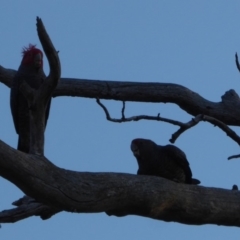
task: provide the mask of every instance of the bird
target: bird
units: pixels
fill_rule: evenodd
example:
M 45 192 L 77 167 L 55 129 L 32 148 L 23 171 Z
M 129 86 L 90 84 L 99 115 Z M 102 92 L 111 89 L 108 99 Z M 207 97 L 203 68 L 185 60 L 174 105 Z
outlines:
M 132 141 L 130 147 L 134 155 L 137 160 L 139 168 L 137 172 L 138 175 L 149 175 L 161 177 L 180 183 L 191 184 L 195 185 L 200 184 L 200 180 L 192 178 L 192 173 L 190 168 L 189 163 L 184 152 L 176 146 L 169 144 L 165 146 L 158 145 L 151 140 L 147 139 L 138 138 L 133 140 Z
M 28 47 L 23 47 L 22 52 L 22 60 L 18 69 L 13 79 L 10 94 L 10 106 L 14 124 L 16 132 L 19 136 L 18 137 L 18 144 L 17 149 L 22 152 L 29 153 L 30 145 L 30 117 L 28 104 L 27 100 L 24 96 L 20 89 L 21 84 L 25 81 L 30 87 L 34 89 L 38 89 L 46 78 L 46 76 L 43 70 L 43 52 L 39 49 L 35 47 L 37 46 L 30 43 Z M 51 99 L 50 99 L 46 107 L 45 114 L 45 121 L 44 123 L 46 127 L 50 109 Z

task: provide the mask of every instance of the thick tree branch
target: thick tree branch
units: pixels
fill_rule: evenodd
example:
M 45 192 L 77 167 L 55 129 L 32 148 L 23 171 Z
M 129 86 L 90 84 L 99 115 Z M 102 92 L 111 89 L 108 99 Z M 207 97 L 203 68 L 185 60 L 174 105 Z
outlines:
M 43 157 L 22 153 L 10 147 L 6 144 L 0 141 L 0 175 L 13 183 L 28 195 L 40 202 L 52 207 L 72 212 L 83 212 L 87 213 L 94 212 L 107 212 L 109 215 L 117 213 L 118 216 L 132 214 L 167 221 L 173 221 L 188 224 L 214 224 L 230 226 L 240 226 L 240 192 L 236 191 L 213 188 L 208 188 L 192 185 L 175 183 L 159 177 L 146 176 L 142 176 L 120 173 L 100 173 L 76 172 L 58 168 Z
M 194 116 L 201 114 L 207 115 L 218 119 L 228 125 L 240 126 L 240 102 L 239 97 L 234 90 L 227 91 L 222 97 L 222 102 L 212 102 L 205 99 L 198 94 L 181 85 L 166 83 L 147 83 L 129 82 L 107 81 L 91 80 L 83 79 L 61 78 L 53 94 L 54 97 L 63 96 L 74 96 L 99 99 L 110 99 L 124 101 L 147 102 L 161 102 L 165 103 L 167 102 L 176 104 L 185 111 Z M 3 82 L 5 85 L 10 86 L 14 70 L 6 69 L 0 66 L 0 82 Z

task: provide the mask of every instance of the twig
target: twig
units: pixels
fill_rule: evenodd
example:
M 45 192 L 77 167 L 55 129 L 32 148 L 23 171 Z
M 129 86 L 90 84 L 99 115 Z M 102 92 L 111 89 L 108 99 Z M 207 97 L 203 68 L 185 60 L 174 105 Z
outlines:
M 160 114 L 156 115 L 158 116 L 139 115 L 126 118 L 124 113 L 125 109 L 125 102 L 123 102 L 122 113 L 122 118 L 117 119 L 113 118 L 111 118 L 110 114 L 106 107 L 101 103 L 99 99 L 96 99 L 96 102 L 101 106 L 105 113 L 106 117 L 107 120 L 112 122 L 116 122 L 118 123 L 134 121 L 145 120 L 151 120 L 167 122 L 171 124 L 176 125 L 181 127 L 185 125 L 181 122 L 170 119 L 160 117 Z
M 240 73 L 240 67 L 238 59 L 238 56 L 236 52 L 235 57 L 235 59 L 236 65 Z
M 178 131 L 176 131 L 173 135 L 172 133 L 172 137 L 169 141 L 172 143 L 176 143 L 175 142 L 180 135 L 187 130 L 192 127 L 198 124 L 201 119 L 200 120 L 201 116 L 202 115 L 198 115 L 194 118 L 192 118 L 192 120 L 184 124 L 183 122 L 182 125 Z
M 236 142 L 240 145 L 240 137 L 231 129 L 225 124 L 217 119 L 214 118 L 206 115 L 201 114 L 196 116 L 196 117 L 191 119 L 188 123 L 184 123 L 170 119 L 160 117 L 160 113 L 156 116 L 139 115 L 126 118 L 124 113 L 125 109 L 125 102 L 123 102 L 122 113 L 122 118 L 117 119 L 111 118 L 110 114 L 106 107 L 101 103 L 99 99 L 96 99 L 96 102 L 101 106 L 105 113 L 107 121 L 115 122 L 119 123 L 132 121 L 147 120 L 163 121 L 180 127 L 174 134 L 173 132 L 171 139 L 169 140 L 171 143 L 175 143 L 175 142 L 179 136 L 187 130 L 193 127 L 199 123 L 201 121 L 206 121 L 218 127 L 227 134 L 227 136 L 234 140 Z M 231 160 L 229 159 L 240 157 L 240 155 L 233 155 L 235 156 L 231 156 L 227 159 Z
M 223 131 L 227 134 L 227 136 L 234 140 L 239 146 L 240 144 L 240 138 L 236 133 L 236 132 L 231 129 L 225 124 L 217 119 L 214 118 L 209 116 L 203 115 L 203 121 L 206 121 L 211 123 L 215 126 L 217 126 Z
M 124 115 L 125 107 L 125 101 L 123 101 L 123 105 L 121 113 L 122 113 L 122 119 L 125 119 L 125 113 Z
M 227 136 L 231 138 L 233 140 L 240 145 L 240 137 L 231 129 L 225 124 L 217 119 L 214 118 L 209 116 L 203 115 L 202 114 L 197 116 L 187 123 L 176 132 L 172 135 L 172 137 L 169 141 L 173 144 L 176 140 L 183 132 L 199 123 L 201 121 L 205 121 L 209 122 L 215 126 L 217 126 L 223 131 L 227 134 Z M 239 155 L 235 155 L 228 157 L 228 161 L 229 160 L 240 157 L 240 153 Z
M 173 134 L 172 133 L 172 137 L 169 141 L 173 144 L 181 134 L 190 128 L 195 126 L 196 125 L 201 121 L 205 121 L 209 122 L 215 126 L 217 126 L 223 131 L 231 138 L 240 145 L 240 137 L 231 129 L 225 124 L 217 119 L 214 118 L 206 115 L 201 114 L 196 116 L 196 117 L 191 119 L 188 123 L 184 123 L 170 119 L 160 117 L 160 114 L 156 115 L 158 116 L 139 115 L 126 118 L 124 114 L 125 106 L 125 102 L 123 103 L 122 114 L 122 118 L 117 119 L 113 118 L 111 118 L 110 114 L 106 107 L 101 103 L 99 99 L 96 99 L 96 102 L 101 106 L 105 113 L 106 117 L 106 119 L 113 122 L 117 122 L 119 123 L 132 121 L 147 120 L 151 120 L 167 122 L 171 124 L 176 125 L 180 127 L 180 129 Z
M 229 160 L 236 158 L 239 158 L 240 156 L 240 154 L 236 155 L 233 155 L 228 157 L 228 161 Z
M 201 121 L 205 121 L 209 122 L 215 126 L 217 126 L 223 131 L 231 138 L 240 145 L 240 137 L 231 129 L 225 124 L 217 119 L 214 118 L 209 116 L 200 114 L 201 115 L 198 115 L 190 121 L 182 126 L 178 131 L 173 134 L 171 139 L 170 140 L 171 143 L 174 143 L 176 140 L 183 132 L 199 123 Z

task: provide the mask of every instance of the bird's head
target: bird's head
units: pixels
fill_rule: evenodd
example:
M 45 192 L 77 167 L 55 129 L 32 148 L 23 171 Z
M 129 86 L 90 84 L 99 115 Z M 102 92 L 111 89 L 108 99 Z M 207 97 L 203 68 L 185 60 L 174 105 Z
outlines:
M 22 53 L 23 56 L 21 64 L 23 65 L 32 67 L 38 70 L 39 69 L 43 67 L 43 54 L 41 50 L 37 48 L 36 49 L 36 45 L 29 44 L 29 46 L 23 48 Z
M 139 154 L 139 146 L 141 142 L 139 142 L 139 139 L 136 139 L 132 140 L 132 141 L 130 146 L 131 150 L 135 156 L 138 156 Z
M 151 151 L 153 147 L 157 146 L 153 141 L 146 139 L 137 138 L 137 139 L 132 140 L 130 147 L 135 157 L 139 157 L 143 154 L 148 154 L 148 151 L 150 154 L 150 150 Z

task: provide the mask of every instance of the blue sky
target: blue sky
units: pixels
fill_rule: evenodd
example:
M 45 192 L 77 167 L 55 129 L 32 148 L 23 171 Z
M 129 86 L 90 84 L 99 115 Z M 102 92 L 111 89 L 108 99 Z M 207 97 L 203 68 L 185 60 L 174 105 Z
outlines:
M 1 0 L 0 28 L 1 34 L 0 65 L 9 68 L 17 69 L 20 63 L 22 47 L 32 43 L 41 48 L 36 31 L 36 16 L 41 17 L 50 36 L 60 54 L 63 77 L 109 80 L 145 82 L 164 82 L 180 84 L 198 93 L 210 101 L 219 102 L 226 90 L 233 89 L 239 93 L 240 83 L 240 75 L 235 66 L 234 54 L 237 50 L 240 54 L 240 3 L 236 1 L 156 1 L 152 0 L 144 1 L 131 0 L 127 1 L 106 0 L 98 1 L 21 1 Z M 166 123 L 147 121 L 120 124 L 107 121 L 103 112 L 93 99 L 64 97 L 53 99 L 46 134 L 45 155 L 57 166 L 77 171 L 137 173 L 137 163 L 130 150 L 130 141 L 137 137 L 148 138 L 162 145 L 168 144 L 171 134 L 178 129 Z M 121 218 L 109 217 L 105 214 L 84 214 L 60 213 L 46 221 L 33 217 L 14 224 L 2 224 L 0 231 L 1 239 L 46 239 L 84 239 L 88 240 L 149 239 L 236 239 L 239 235 L 238 228 L 209 225 L 199 226 L 191 226 L 175 223 L 169 223 L 133 216 Z M 203 186 L 219 187 L 230 189 L 234 183 L 240 185 L 239 173 L 240 160 L 227 161 L 228 156 L 240 153 L 238 145 L 217 128 L 207 123 L 201 123 L 182 135 L 175 144 L 187 154 L 194 177 L 200 179 Z M 155 115 L 159 113 L 165 117 L 185 122 L 190 120 L 191 116 L 181 110 L 178 106 L 171 104 L 130 103 L 126 102 L 126 116 L 141 114 Z M 17 140 L 9 108 L 9 89 L 0 83 L 0 112 L 1 116 L 0 139 L 15 147 Z M 23 193 L 12 184 L 1 178 L 0 183 L 1 199 L 0 197 L 0 210 L 11 208 L 12 201 L 22 197 Z M 121 117 L 121 101 L 103 101 L 113 117 Z M 45 57 L 45 72 L 48 73 L 48 65 Z M 233 127 L 238 133 L 240 129 Z

